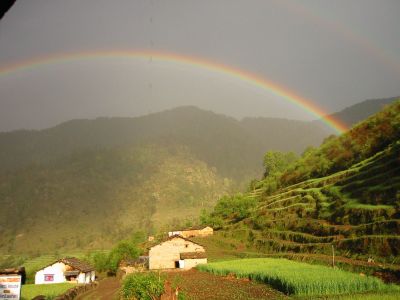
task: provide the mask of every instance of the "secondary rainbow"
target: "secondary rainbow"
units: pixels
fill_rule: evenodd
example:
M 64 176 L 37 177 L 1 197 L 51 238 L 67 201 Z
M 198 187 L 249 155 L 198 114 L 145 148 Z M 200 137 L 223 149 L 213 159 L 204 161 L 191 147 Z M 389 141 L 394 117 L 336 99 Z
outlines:
M 87 52 L 65 53 L 41 57 L 12 64 L 6 66 L 0 67 L 0 75 L 4 76 L 14 72 L 32 69 L 41 66 L 59 63 L 100 58 L 112 58 L 129 57 L 156 60 L 169 61 L 217 72 L 238 78 L 253 85 L 257 86 L 294 104 L 316 117 L 322 119 L 324 123 L 333 129 L 339 134 L 345 132 L 348 128 L 339 120 L 330 116 L 311 101 L 300 96 L 287 88 L 280 85 L 265 78 L 247 71 L 230 66 L 197 57 L 165 52 L 160 52 L 145 50 L 139 51 L 105 51 Z

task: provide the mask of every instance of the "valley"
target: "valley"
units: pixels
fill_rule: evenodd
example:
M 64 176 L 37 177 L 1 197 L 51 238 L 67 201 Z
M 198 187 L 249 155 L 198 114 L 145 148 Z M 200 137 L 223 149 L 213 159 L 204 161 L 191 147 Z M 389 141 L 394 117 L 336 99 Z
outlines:
M 0 174 L 2 202 L 6 212 L 0 222 L 3 238 L 0 244 L 2 251 L 1 266 L 24 264 L 27 268 L 29 282 L 39 267 L 69 253 L 95 265 L 103 278 L 108 267 L 97 265 L 104 259 L 113 264 L 112 273 L 117 270 L 113 256 L 130 243 L 141 253 L 151 245 L 143 238 L 154 234 L 156 239 L 162 241 L 165 231 L 202 224 L 212 226 L 216 231 L 214 236 L 192 239 L 206 248 L 209 264 L 183 274 L 170 273 L 164 276 L 178 285 L 184 295 L 200 300 L 206 288 L 213 290 L 218 286 L 227 286 L 223 293 L 211 292 L 209 299 L 228 299 L 232 293 L 240 293 L 239 299 L 303 297 L 326 297 L 333 299 L 342 299 L 362 297 L 395 299 L 398 294 L 397 286 L 383 285 L 373 277 L 392 283 L 399 282 L 400 221 L 398 195 L 400 184 L 400 156 L 399 129 L 400 103 L 396 101 L 378 113 L 359 123 L 343 135 L 326 137 L 320 146 L 309 147 L 302 153 L 268 150 L 264 156 L 261 179 L 249 179 L 256 170 L 245 163 L 250 157 L 242 157 L 237 162 L 230 154 L 239 157 L 240 147 L 229 147 L 229 143 L 237 144 L 237 137 L 229 136 L 227 145 L 226 132 L 211 135 L 215 147 L 219 136 L 224 138 L 221 144 L 208 152 L 201 147 L 194 151 L 193 144 L 181 133 L 166 141 L 166 135 L 156 141 L 152 138 L 106 145 L 88 144 L 54 158 L 14 167 Z M 94 299 L 102 294 L 117 296 L 124 283 L 115 279 L 109 288 L 107 284 L 89 293 L 81 299 Z M 313 279 L 309 278 L 306 285 L 286 274 L 306 269 L 314 276 L 327 276 L 328 285 L 320 285 Z M 206 157 L 219 151 L 231 153 L 225 158 L 238 164 L 227 166 L 224 160 L 213 161 Z M 261 125 L 262 120 L 254 120 L 246 125 L 254 134 Z M 279 267 L 287 270 L 276 278 L 266 269 Z M 346 281 L 362 280 L 353 286 L 344 286 L 340 278 Z M 337 269 L 337 275 L 335 280 L 328 274 Z M 216 285 L 201 284 L 211 279 Z M 241 177 L 236 176 L 243 164 Z M 250 145 L 259 145 L 254 139 Z

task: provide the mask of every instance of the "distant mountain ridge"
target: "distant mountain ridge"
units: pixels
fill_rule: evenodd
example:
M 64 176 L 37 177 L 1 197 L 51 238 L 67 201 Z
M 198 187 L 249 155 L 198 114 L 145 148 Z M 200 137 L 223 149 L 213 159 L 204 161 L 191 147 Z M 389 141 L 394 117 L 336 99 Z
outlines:
M 323 129 L 308 122 L 258 118 L 247 118 L 242 121 L 229 117 L 202 110 L 195 107 L 180 107 L 175 109 L 136 118 L 98 118 L 94 120 L 73 120 L 45 130 L 35 131 L 29 131 L 25 130 L 6 133 L 0 133 L 0 172 L 11 171 L 33 164 L 47 163 L 83 150 L 152 143 L 169 145 L 174 144 L 186 145 L 200 159 L 217 168 L 218 172 L 227 177 L 243 178 L 243 175 L 256 177 L 260 174 L 261 158 L 263 154 L 267 149 L 301 152 L 309 145 L 318 145 L 327 134 Z
M 261 161 L 255 159 L 268 150 L 293 151 L 299 153 L 309 146 L 318 146 L 326 136 L 334 133 L 332 128 L 328 128 L 321 120 L 311 122 L 271 118 L 257 117 L 245 118 L 239 121 L 234 118 L 204 110 L 191 106 L 186 106 L 144 116 L 132 118 L 115 117 L 111 118 L 102 117 L 92 120 L 72 120 L 45 130 L 22 130 L 0 133 L 0 172 L 11 171 L 32 164 L 48 162 L 81 150 L 137 144 L 153 141 L 157 142 L 190 144 L 197 155 L 223 172 L 243 172 L 242 166 L 251 166 L 253 177 L 258 172 Z M 393 102 L 396 98 L 368 100 L 352 106 L 331 115 L 349 126 L 353 125 L 379 110 L 385 105 Z M 222 162 L 231 148 L 240 148 L 240 162 L 245 148 L 248 154 L 245 163 L 235 171 L 229 166 L 229 162 Z M 211 155 L 207 153 L 209 145 L 216 145 L 225 140 L 227 144 L 221 143 Z M 231 157 L 236 162 L 239 157 Z
M 383 109 L 385 105 L 388 105 L 392 103 L 396 100 L 400 98 L 400 96 L 395 97 L 376 99 L 369 99 L 353 105 L 346 108 L 342 110 L 329 115 L 332 119 L 338 119 L 344 124 L 350 127 L 357 123 L 362 121 Z M 316 121 L 321 123 L 321 120 Z
M 128 236 L 135 230 L 145 230 L 151 232 L 169 224 L 178 224 L 195 219 L 203 208 L 211 208 L 219 197 L 242 188 L 251 178 L 260 178 L 263 172 L 262 161 L 265 152 L 269 150 L 294 151 L 301 154 L 308 145 L 317 146 L 327 135 L 327 130 L 312 122 L 262 118 L 246 118 L 241 121 L 194 107 L 182 107 L 137 118 L 100 118 L 93 120 L 73 120 L 45 130 L 35 131 L 18 131 L 0 134 L 0 237 L 0 252 L 18 252 L 53 251 L 57 249 L 92 248 L 106 248 L 117 240 Z

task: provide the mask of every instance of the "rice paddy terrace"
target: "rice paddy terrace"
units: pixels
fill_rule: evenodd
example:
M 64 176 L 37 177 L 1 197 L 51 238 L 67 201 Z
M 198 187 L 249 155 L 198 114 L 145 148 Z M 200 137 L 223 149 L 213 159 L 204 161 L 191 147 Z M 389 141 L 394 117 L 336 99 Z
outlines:
M 284 188 L 270 195 L 266 195 L 263 188 L 256 189 L 246 196 L 259 199 L 258 206 L 252 213 L 250 217 L 230 226 L 229 231 L 235 236 L 246 237 L 248 241 L 263 252 L 299 252 L 332 254 L 332 244 L 336 251 L 341 254 L 362 255 L 396 260 L 400 253 L 400 225 L 399 202 L 400 176 L 400 142 L 396 142 L 384 150 L 344 171 L 337 172 L 326 177 L 307 180 Z
M 333 249 L 339 255 L 350 257 L 397 263 L 400 255 L 400 100 L 359 124 L 339 137 L 330 137 L 318 148 L 305 153 L 299 160 L 274 177 L 267 177 L 253 185 L 253 190 L 243 196 L 257 204 L 251 208 L 246 218 L 239 220 L 225 219 L 225 228 L 227 233 L 246 241 L 250 245 L 265 253 L 305 253 L 332 254 Z

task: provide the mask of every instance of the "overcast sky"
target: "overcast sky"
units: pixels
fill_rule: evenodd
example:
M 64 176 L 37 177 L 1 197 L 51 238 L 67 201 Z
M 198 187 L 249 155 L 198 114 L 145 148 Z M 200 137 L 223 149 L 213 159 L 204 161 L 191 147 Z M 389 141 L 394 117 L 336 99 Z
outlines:
M 270 80 L 311 101 L 329 113 L 367 99 L 388 97 L 400 95 L 400 0 L 322 0 L 308 1 L 292 0 L 261 1 L 237 0 L 183 1 L 87 0 L 18 0 L 0 22 L 0 69 L 12 64 L 57 54 L 117 50 L 134 51 L 140 49 L 188 55 L 244 70 Z M 45 128 L 73 118 L 94 118 L 100 116 L 135 116 L 183 105 L 193 105 L 240 118 L 246 116 L 281 117 L 306 120 L 316 117 L 264 89 L 230 75 L 186 64 L 142 58 L 115 57 L 71 60 L 37 66 L 0 75 L 0 132 L 22 128 Z

